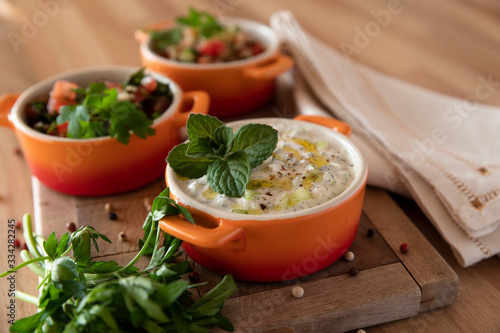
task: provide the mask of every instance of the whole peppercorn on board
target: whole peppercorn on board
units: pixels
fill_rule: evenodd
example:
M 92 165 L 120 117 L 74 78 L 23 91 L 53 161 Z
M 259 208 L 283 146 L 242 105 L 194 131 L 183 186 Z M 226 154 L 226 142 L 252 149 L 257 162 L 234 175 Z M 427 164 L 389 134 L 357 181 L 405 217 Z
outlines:
M 458 294 L 459 284 L 458 277 L 386 191 L 367 187 L 363 212 L 357 237 L 350 249 L 354 255 L 352 262 L 342 258 L 326 269 L 300 279 L 282 282 L 262 283 L 237 281 L 238 291 L 226 302 L 223 312 L 233 323 L 237 332 L 342 332 L 411 317 L 447 306 L 454 302 Z M 165 186 L 164 180 L 159 180 L 138 190 L 122 195 L 92 198 L 73 197 L 55 192 L 45 187 L 37 179 L 33 179 L 36 231 L 46 237 L 54 230 L 58 236 L 66 232 L 67 224 L 73 222 L 78 227 L 83 224 L 93 226 L 113 240 L 113 244 L 101 243 L 98 256 L 115 260 L 120 263 L 138 250 L 138 240 L 143 222 L 148 211 L 148 204 Z M 209 283 L 197 289 L 202 295 L 220 281 L 221 277 L 192 262 L 193 267 L 199 274 L 199 281 Z M 305 271 L 313 269 L 314 260 L 293 268 Z M 291 292 L 297 285 L 303 289 L 303 295 L 298 297 Z M 407 244 L 406 252 L 400 250 L 401 244 Z M 110 210 L 114 213 L 110 219 Z

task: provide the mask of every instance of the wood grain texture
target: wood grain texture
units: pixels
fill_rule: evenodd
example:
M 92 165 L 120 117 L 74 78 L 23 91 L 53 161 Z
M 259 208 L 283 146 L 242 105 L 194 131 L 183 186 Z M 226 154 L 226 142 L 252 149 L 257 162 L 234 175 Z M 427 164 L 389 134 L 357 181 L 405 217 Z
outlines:
M 480 77 L 500 81 L 500 3 L 495 0 L 430 0 L 402 1 L 403 11 L 391 17 L 391 22 L 358 53 L 353 54 L 352 58 L 380 71 L 431 90 L 461 98 L 474 95 Z M 58 12 L 16 49 L 6 36 L 11 32 L 22 36 L 23 19 L 31 21 L 34 15 L 42 9 L 37 1 L 0 1 L 0 48 L 0 65 L 2 72 L 0 79 L 0 93 L 21 91 L 44 78 L 70 69 L 107 64 L 140 65 L 139 53 L 133 35 L 134 30 L 149 23 L 173 17 L 183 12 L 190 5 L 213 11 L 217 1 L 192 0 L 179 2 L 147 0 L 118 5 L 112 0 L 96 1 L 68 1 L 60 5 Z M 413 222 L 456 272 L 460 281 L 460 295 L 452 305 L 441 310 L 427 312 L 417 317 L 369 328 L 368 332 L 500 332 L 500 283 L 500 260 L 493 257 L 465 270 L 457 264 L 450 249 L 417 207 L 411 202 L 400 200 L 400 204 Z M 353 43 L 356 27 L 362 28 L 374 19 L 371 12 L 386 9 L 389 1 L 382 0 L 368 1 L 319 1 L 280 0 L 272 1 L 256 0 L 252 1 L 233 1 L 234 6 L 223 14 L 267 22 L 271 13 L 281 9 L 290 9 L 308 31 L 338 51 L 341 42 Z M 33 213 L 32 196 L 29 172 L 23 159 L 12 152 L 19 144 L 10 130 L 0 128 L 0 217 L 4 222 L 11 217 L 20 218 L 24 212 Z M 30 271 L 19 271 L 17 275 L 17 288 L 35 294 L 36 279 Z M 482 103 L 500 106 L 500 90 L 494 85 L 494 90 Z M 17 318 L 35 312 L 35 307 L 17 301 Z M 5 244 L 7 237 L 6 227 L 0 229 L 0 244 Z M 7 289 L 6 280 L 0 278 L 0 288 L 3 298 Z M 0 332 L 7 331 L 7 322 L 0 319 Z M 4 268 L 4 249 L 0 253 L 0 269 Z M 278 108 L 281 114 L 285 113 L 283 105 Z
M 415 282 L 400 263 L 396 263 L 362 271 L 355 278 L 345 274 L 316 281 L 299 284 L 304 290 L 304 296 L 299 299 L 294 298 L 291 291 L 294 285 L 273 290 L 229 299 L 226 303 L 223 313 L 231 319 L 237 332 L 262 332 L 268 329 L 282 329 L 284 325 L 288 325 L 297 332 L 342 332 L 379 323 L 392 321 L 413 316 L 419 313 L 421 296 L 420 289 Z
M 443 264 L 443 259 L 427 240 L 409 220 L 408 218 L 387 193 L 381 190 L 367 191 L 364 207 L 365 213 L 369 215 L 371 221 L 376 227 L 404 265 L 422 289 L 422 312 L 439 308 L 452 304 L 458 295 L 459 278 L 450 267 Z M 407 244 L 410 250 L 406 253 L 401 252 L 400 247 L 403 243 Z

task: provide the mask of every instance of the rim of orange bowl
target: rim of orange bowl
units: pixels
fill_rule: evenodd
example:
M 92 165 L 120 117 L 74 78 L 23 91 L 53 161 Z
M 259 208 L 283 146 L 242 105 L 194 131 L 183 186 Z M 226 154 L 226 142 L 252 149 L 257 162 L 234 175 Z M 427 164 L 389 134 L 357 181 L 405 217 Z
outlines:
M 138 70 L 138 67 L 130 66 L 100 66 L 98 67 L 89 67 L 67 71 L 49 77 L 31 86 L 21 93 L 12 108 L 9 118 L 13 124 L 15 129 L 23 131 L 26 134 L 41 140 L 46 141 L 70 142 L 74 143 L 83 142 L 93 142 L 104 141 L 112 139 L 109 135 L 95 138 L 78 139 L 63 137 L 53 136 L 41 133 L 28 126 L 24 118 L 24 111 L 27 103 L 31 102 L 34 98 L 46 95 L 50 92 L 50 89 L 54 82 L 61 79 L 66 79 L 70 78 L 77 81 L 79 77 L 86 75 L 90 76 L 95 75 L 94 80 L 99 79 L 111 74 L 119 76 L 123 75 L 123 79 Z M 171 116 L 177 109 L 180 104 L 182 91 L 180 87 L 171 79 L 161 74 L 149 71 L 146 72 L 164 83 L 168 83 L 173 94 L 173 99 L 166 111 L 153 121 L 153 128 Z M 104 73 L 100 78 L 99 73 Z
M 340 142 L 353 158 L 353 162 L 358 166 L 355 170 L 355 178 L 346 190 L 339 195 L 317 206 L 309 208 L 299 211 L 280 214 L 262 215 L 248 215 L 228 212 L 211 207 L 193 199 L 178 186 L 176 179 L 175 172 L 167 164 L 167 171 L 168 185 L 171 191 L 176 194 L 182 203 L 222 220 L 245 221 L 252 221 L 252 223 L 260 221 L 279 220 L 289 219 L 319 213 L 323 211 L 337 206 L 353 197 L 359 191 L 365 186 L 368 174 L 368 168 L 366 160 L 359 149 L 346 136 L 327 127 L 304 121 L 281 118 L 257 118 L 232 122 L 227 124 L 229 126 L 238 127 L 249 122 L 258 123 L 263 123 L 271 125 L 281 121 L 288 122 L 292 121 L 302 123 L 306 126 L 311 127 L 315 130 L 326 132 Z
M 242 30 L 250 34 L 266 45 L 266 50 L 258 55 L 247 58 L 228 62 L 203 64 L 193 63 L 185 63 L 168 59 L 152 51 L 151 46 L 151 39 L 148 37 L 140 42 L 140 50 L 143 56 L 149 60 L 167 64 L 172 67 L 175 67 L 194 70 L 215 70 L 233 68 L 255 64 L 267 59 L 278 51 L 279 47 L 279 38 L 273 30 L 264 24 L 251 20 L 239 18 L 226 18 L 221 21 L 225 25 L 232 24 L 237 24 L 241 26 Z

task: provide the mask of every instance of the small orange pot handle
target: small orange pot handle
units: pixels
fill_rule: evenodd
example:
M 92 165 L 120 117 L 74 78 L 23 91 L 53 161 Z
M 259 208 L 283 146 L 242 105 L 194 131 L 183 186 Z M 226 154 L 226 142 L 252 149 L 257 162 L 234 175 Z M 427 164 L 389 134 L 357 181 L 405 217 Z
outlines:
M 5 93 L 0 96 L 0 125 L 1 127 L 5 127 L 13 129 L 13 125 L 11 121 L 10 121 L 8 117 L 9 113 L 20 94 L 9 93 Z
M 163 21 L 155 23 L 146 27 L 135 31 L 134 36 L 135 38 L 139 43 L 144 41 L 144 40 L 148 38 L 149 34 L 149 32 L 153 31 L 157 31 L 166 30 L 171 27 L 173 26 L 174 22 L 173 20 L 166 20 L 168 21 Z
M 179 127 L 185 126 L 190 113 L 198 113 L 207 114 L 209 110 L 210 102 L 210 98 L 207 92 L 201 91 L 190 91 L 188 92 L 183 92 L 182 99 L 179 107 L 174 117 L 175 124 Z M 189 105 L 191 109 L 186 110 Z
M 245 68 L 243 71 L 245 77 L 255 80 L 267 80 L 272 79 L 281 74 L 289 70 L 294 66 L 294 62 L 292 58 L 285 55 L 280 54 L 277 58 L 273 59 L 273 61 L 251 67 Z
M 296 120 L 306 121 L 309 122 L 325 126 L 330 128 L 345 135 L 345 136 L 350 137 L 352 133 L 352 128 L 347 124 L 339 120 L 327 117 L 320 116 L 306 115 L 300 115 L 293 118 Z
M 215 228 L 206 228 L 192 224 L 179 216 L 169 216 L 159 221 L 159 225 L 162 230 L 173 236 L 193 245 L 205 248 L 219 248 L 227 244 L 242 238 L 243 236 L 243 228 L 229 225 L 228 223 L 221 222 L 219 226 Z

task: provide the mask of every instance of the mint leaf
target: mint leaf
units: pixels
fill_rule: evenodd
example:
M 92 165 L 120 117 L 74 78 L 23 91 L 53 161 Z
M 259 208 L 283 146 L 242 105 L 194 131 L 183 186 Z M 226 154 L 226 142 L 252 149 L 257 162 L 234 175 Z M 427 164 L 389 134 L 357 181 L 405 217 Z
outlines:
M 200 114 L 190 114 L 187 121 L 186 126 L 187 132 L 190 140 L 193 141 L 194 139 L 207 137 L 209 138 L 213 138 L 216 129 L 221 126 L 225 125 L 219 120 L 217 118 L 206 115 Z
M 244 150 L 249 159 L 250 165 L 253 168 L 259 165 L 271 155 L 275 148 L 278 140 L 277 131 L 272 126 L 261 124 L 246 124 L 239 128 L 234 134 L 234 142 L 232 147 L 232 151 Z
M 207 180 L 210 187 L 215 191 L 219 193 L 222 193 L 230 197 L 241 197 L 245 190 L 247 184 L 250 178 L 250 171 L 251 169 L 248 157 L 244 151 L 240 150 L 231 154 L 225 159 L 218 159 L 208 167 L 207 176 Z
M 214 133 L 214 141 L 220 145 L 223 145 L 222 152 L 223 156 L 228 155 L 226 154 L 230 151 L 233 144 L 233 132 L 232 128 L 228 127 L 225 125 L 217 128 Z
M 212 155 L 214 155 L 214 150 L 210 147 L 210 143 L 211 139 L 207 138 L 198 138 L 188 143 L 188 146 L 186 151 L 186 155 L 194 157 L 202 157 Z
M 190 178 L 197 178 L 201 177 L 206 174 L 209 167 L 216 159 L 215 157 L 196 157 L 188 156 L 186 153 L 189 144 L 184 143 L 174 147 L 170 152 L 167 157 L 167 161 L 172 169 L 177 173 L 182 176 Z
M 271 155 L 276 147 L 279 133 L 269 125 L 259 124 L 246 124 L 233 133 L 233 129 L 227 126 L 217 119 L 208 115 L 196 114 L 190 114 L 187 123 L 187 129 L 190 142 L 176 146 L 167 157 L 167 161 L 172 169 L 180 175 L 189 178 L 199 178 L 206 174 L 209 185 L 216 192 L 233 197 L 241 197 L 249 180 L 251 168 L 258 166 Z

